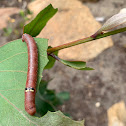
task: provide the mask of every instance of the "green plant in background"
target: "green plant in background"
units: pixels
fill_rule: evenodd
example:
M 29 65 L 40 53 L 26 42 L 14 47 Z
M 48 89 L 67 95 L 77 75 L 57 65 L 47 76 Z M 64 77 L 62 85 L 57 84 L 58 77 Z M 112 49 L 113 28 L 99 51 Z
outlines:
M 21 15 L 19 16 L 25 17 L 25 12 L 22 10 L 20 10 L 19 14 Z
M 30 10 L 24 11 L 25 10 L 20 10 L 19 14 L 23 19 L 24 17 L 25 22 L 26 21 L 30 19 L 26 16 L 27 15 L 25 14 L 32 15 L 32 12 Z
M 55 108 L 59 105 L 61 105 L 65 102 L 63 101 L 69 100 L 69 96 L 70 97 L 68 92 L 65 92 L 55 93 L 55 90 L 50 90 L 47 88 L 48 84 L 48 82 L 43 80 L 40 82 L 40 84 L 39 89 L 36 94 L 36 103 L 37 113 L 34 115 L 40 117 L 44 115 L 49 111 L 54 111 L 58 110 Z
M 7 27 L 9 28 L 4 28 L 3 30 L 4 32 L 4 36 L 9 36 L 12 32 L 12 28 Z
M 69 92 L 64 92 L 56 93 L 55 90 L 49 90 L 47 87 L 49 82 L 42 80 L 42 72 L 44 69 L 48 69 L 52 68 L 56 60 L 65 65 L 73 68 L 79 70 L 94 70 L 86 66 L 86 62 L 78 61 L 69 61 L 58 58 L 58 50 L 59 50 L 80 44 L 87 42 L 105 37 L 122 32 L 126 31 L 126 27 L 117 30 L 109 31 L 108 30 L 112 29 L 120 24 L 125 23 L 126 19 L 126 13 L 120 12 L 108 20 L 97 32 L 90 36 L 73 42 L 55 47 L 48 47 L 48 40 L 43 38 L 34 38 L 37 44 L 38 50 L 38 59 L 39 57 L 38 66 L 38 74 L 37 91 L 35 101 L 37 111 L 35 115 L 31 116 L 26 113 L 24 107 L 24 90 L 27 74 L 28 61 L 27 48 L 25 43 L 23 43 L 21 39 L 15 40 L 6 44 L 6 45 L 0 47 L 0 90 L 0 117 L 1 115 L 0 124 L 5 125 L 13 126 L 17 125 L 26 126 L 35 126 L 33 125 L 42 126 L 83 126 L 85 121 L 74 121 L 69 118 L 63 114 L 59 111 L 55 112 L 58 105 L 62 105 L 65 101 L 69 99 Z M 57 10 L 52 7 L 52 5 L 49 5 L 37 15 L 35 19 L 28 24 L 24 26 L 24 33 L 30 34 L 31 36 L 35 37 L 39 34 L 51 17 L 52 17 L 56 14 Z M 105 30 L 109 32 L 104 33 Z M 25 15 L 22 12 L 21 15 Z M 47 112 L 51 110 L 53 112 Z

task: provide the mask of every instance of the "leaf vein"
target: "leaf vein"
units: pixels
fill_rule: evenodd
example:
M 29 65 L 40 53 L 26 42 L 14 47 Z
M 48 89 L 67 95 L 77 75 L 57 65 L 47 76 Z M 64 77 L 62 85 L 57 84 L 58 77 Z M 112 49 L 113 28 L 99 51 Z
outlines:
M 3 98 L 12 106 L 22 115 L 23 115 L 24 118 L 30 122 L 38 126 L 39 126 L 39 125 L 29 119 L 23 112 L 12 103 L 3 95 L 0 93 L 0 96 Z
M 3 62 L 16 56 L 24 53 L 28 53 L 26 52 L 21 52 L 23 53 L 18 53 L 14 55 L 12 55 L 12 56 L 5 59 L 0 62 L 1 64 Z

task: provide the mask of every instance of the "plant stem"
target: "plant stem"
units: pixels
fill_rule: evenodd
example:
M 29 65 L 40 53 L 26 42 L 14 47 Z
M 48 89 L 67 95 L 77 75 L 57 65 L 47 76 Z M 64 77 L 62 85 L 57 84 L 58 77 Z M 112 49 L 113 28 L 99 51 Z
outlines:
M 94 40 L 106 37 L 112 35 L 126 31 L 126 27 L 124 28 L 122 28 L 112 31 L 102 34 L 97 35 L 96 37 L 92 37 L 93 35 L 89 37 L 81 39 L 68 43 L 55 47 L 48 49 L 47 51 L 49 54 L 56 51 L 66 48 L 70 47 L 84 43 Z
M 68 43 L 55 47 L 48 49 L 47 52 L 50 53 L 60 50 L 66 48 L 80 44 L 86 42 L 90 41 L 94 38 L 90 37 L 87 37 L 89 38 L 85 38 L 78 40 Z
M 59 61 L 60 61 L 60 58 L 54 54 L 52 53 L 48 54 L 50 53 L 47 53 L 48 55 L 53 57 L 55 59 Z

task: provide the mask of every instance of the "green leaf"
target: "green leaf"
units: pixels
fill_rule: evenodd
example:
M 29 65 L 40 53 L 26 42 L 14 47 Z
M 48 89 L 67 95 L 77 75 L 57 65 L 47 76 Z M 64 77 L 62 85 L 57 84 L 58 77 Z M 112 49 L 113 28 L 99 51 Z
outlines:
M 48 56 L 48 58 L 49 62 L 47 64 L 44 69 L 49 69 L 53 67 L 55 63 L 56 59 L 51 56 Z M 57 56 L 58 55 L 58 51 L 54 52 L 53 54 Z M 50 46 L 49 48 L 51 48 Z
M 44 115 L 49 111 L 53 111 L 53 113 L 56 109 L 52 102 L 53 101 L 52 96 L 54 98 L 55 97 L 55 93 L 54 90 L 50 90 L 50 92 L 46 92 L 48 91 L 47 86 L 48 86 L 48 82 L 43 80 L 40 82 L 39 89 L 36 94 L 35 100 L 36 108 L 37 112 L 36 112 L 35 116 L 40 117 Z
M 70 99 L 70 95 L 69 92 L 64 92 L 66 91 L 55 94 L 57 95 L 58 98 L 59 96 L 59 99 L 68 100 Z
M 9 87 L 13 87 L 15 82 L 16 87 L 19 84 L 24 83 L 25 85 L 27 74 L 28 60 L 27 47 L 26 43 L 19 39 L 20 40 L 16 40 L 4 45 L 5 46 L 0 47 L 0 79 L 1 77 L 0 82 L 3 83 L 4 83 L 4 80 L 8 85 L 8 90 L 9 88 Z M 47 55 L 47 51 L 46 51 L 48 46 L 47 39 L 39 38 L 35 38 L 36 43 L 37 41 L 38 53 L 38 60 L 39 64 L 38 69 L 38 85 L 40 82 L 42 77 L 42 73 L 43 69 L 47 63 L 48 62 Z M 0 86 L 1 88 L 0 89 L 4 89 L 5 90 L 5 86 L 2 86 L 2 83 Z
M 86 62 L 80 61 L 69 61 L 60 59 L 59 61 L 65 65 L 71 67 L 75 69 L 82 70 L 93 70 L 93 68 L 86 67 Z
M 1 47 L 0 48 L 0 115 L 2 115 L 0 121 L 1 119 L 0 124 L 5 125 L 14 126 L 15 123 L 20 122 L 23 124 L 28 126 L 30 124 L 27 118 L 32 118 L 25 112 L 24 107 L 24 90 L 26 82 L 28 65 L 28 59 L 27 48 L 26 43 L 20 39 L 11 42 Z M 39 64 L 38 75 L 38 80 L 37 84 L 39 84 L 41 80 L 42 76 L 42 72 L 44 68 L 48 61 L 47 56 L 47 51 L 46 51 L 48 46 L 47 39 L 37 38 L 35 38 L 36 43 L 37 41 L 38 51 Z
M 86 67 L 81 69 L 79 70 L 93 70 L 95 69 L 88 67 Z
M 40 94 L 39 90 L 36 94 L 35 102 L 36 106 L 36 111 L 37 111 L 35 115 L 35 116 L 40 117 L 46 114 L 48 111 L 52 111 L 52 112 L 56 111 L 56 107 L 53 103 L 54 97 L 55 99 L 55 94 L 53 94 L 49 95 L 48 93 L 43 95 L 41 94 Z
M 39 89 L 36 94 L 36 99 L 35 97 L 36 101 L 36 106 L 37 112 L 35 116 L 40 117 L 44 115 L 49 111 L 54 111 L 58 110 L 55 108 L 59 105 L 61 105 L 65 102 L 64 101 L 69 99 L 69 93 L 67 92 L 61 92 L 57 94 L 56 94 L 55 90 L 50 90 L 47 88 L 48 84 L 48 82 L 47 82 L 43 80 L 42 80 L 40 84 Z
M 48 81 L 42 80 L 41 81 L 39 85 L 39 91 L 42 96 L 45 92 L 46 92 L 48 84 Z
M 34 37 L 38 35 L 45 26 L 49 20 L 51 18 L 55 15 L 58 10 L 59 9 L 54 9 L 52 5 L 51 4 L 49 5 L 44 9 L 36 16 L 34 20 L 33 20 L 28 24 L 24 26 L 24 33 L 26 33 Z
M 62 92 L 56 94 L 57 98 L 59 98 L 60 99 L 58 104 L 61 105 L 66 101 L 70 99 L 70 95 L 69 92 L 64 92 L 66 91 Z
M 44 123 L 42 123 L 42 126 L 84 126 L 84 121 L 75 121 L 64 115 L 62 112 L 58 111 L 56 112 L 49 112 L 43 117 Z

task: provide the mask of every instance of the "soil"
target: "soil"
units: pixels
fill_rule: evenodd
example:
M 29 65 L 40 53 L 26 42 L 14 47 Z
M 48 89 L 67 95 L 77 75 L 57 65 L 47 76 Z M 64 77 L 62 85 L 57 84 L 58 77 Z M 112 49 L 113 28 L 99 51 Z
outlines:
M 70 92 L 70 96 L 71 96 L 70 100 L 68 101 L 62 106 L 59 108 L 64 112 L 68 113 L 76 120 L 80 120 L 85 119 L 85 126 L 107 126 L 108 124 L 107 113 L 108 108 L 112 106 L 114 104 L 122 100 L 126 102 L 125 95 L 126 97 L 126 70 L 125 68 L 126 64 L 125 59 L 126 61 L 126 33 L 122 33 L 117 35 L 112 36 L 112 38 L 114 42 L 114 46 L 104 51 L 99 55 L 95 58 L 89 61 L 87 65 L 94 68 L 96 70 L 90 71 L 80 71 L 67 67 L 63 65 L 58 62 L 56 62 L 55 66 L 50 70 L 49 71 L 45 70 L 43 76 L 46 78 L 53 78 L 53 79 L 50 83 L 49 88 L 52 88 L 57 90 L 57 92 L 63 91 L 67 91 Z M 89 7 L 94 17 L 104 17 L 105 19 L 104 21 L 113 15 L 119 12 L 120 9 L 124 8 L 126 4 L 126 0 L 101 0 L 99 1 L 94 3 L 90 2 L 83 3 Z M 21 8 L 22 8 L 22 4 L 18 2 L 15 2 L 18 0 L 9 0 L 11 2 L 7 2 L 8 0 L 4 0 L 4 2 L 0 0 L 0 6 L 2 7 L 15 6 Z M 8 41 L 8 37 L 3 36 L 3 34 L 1 34 L 1 40 Z M 11 38 L 9 38 L 9 40 L 13 39 L 17 39 L 15 38 L 11 34 Z M 15 1 L 14 4 L 9 4 L 13 1 Z M 17 37 L 21 38 L 21 34 Z M 1 33 L 3 33 L 3 31 L 0 32 Z

